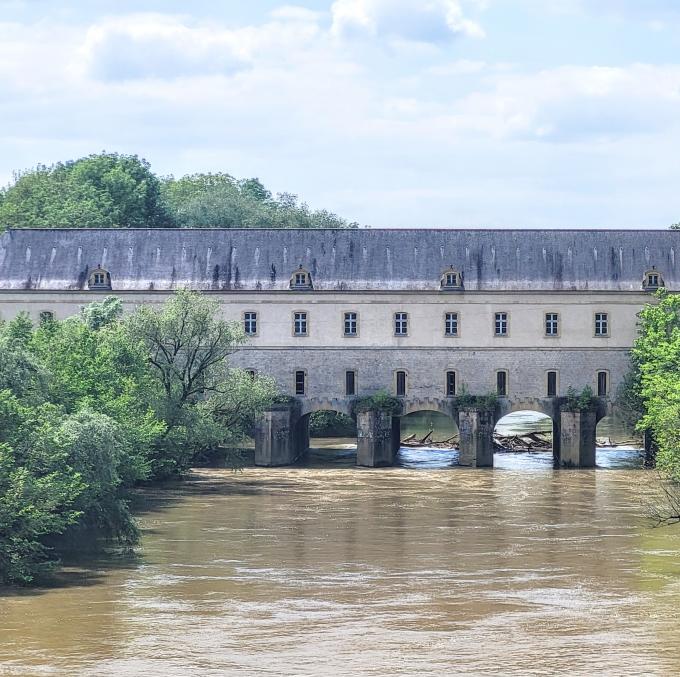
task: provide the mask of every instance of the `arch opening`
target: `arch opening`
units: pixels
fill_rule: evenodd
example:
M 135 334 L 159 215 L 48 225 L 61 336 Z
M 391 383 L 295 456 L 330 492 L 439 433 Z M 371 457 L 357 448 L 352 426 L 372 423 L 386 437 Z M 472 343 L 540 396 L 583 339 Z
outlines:
M 498 453 L 517 453 L 522 452 L 536 454 L 552 455 L 553 462 L 557 463 L 559 459 L 559 422 L 555 423 L 551 417 L 539 411 L 524 409 L 506 414 L 496 422 L 493 435 L 494 451 Z
M 357 427 L 355 419 L 343 412 L 326 408 L 321 410 L 310 412 L 300 417 L 296 425 L 295 435 L 299 448 L 306 451 L 307 461 L 313 464 L 323 464 L 327 463 L 352 465 L 356 462 L 357 446 Z
M 395 460 L 397 465 L 408 468 L 434 469 L 452 466 L 459 464 L 459 431 L 456 421 L 452 416 L 433 409 L 417 409 L 400 417 L 400 442 L 398 454 Z

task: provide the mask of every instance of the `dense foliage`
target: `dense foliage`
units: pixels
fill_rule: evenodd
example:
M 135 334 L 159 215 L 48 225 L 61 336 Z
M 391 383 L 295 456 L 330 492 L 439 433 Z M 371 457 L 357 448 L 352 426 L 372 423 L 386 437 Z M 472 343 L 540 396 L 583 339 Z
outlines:
M 644 413 L 638 425 L 641 430 L 650 430 L 657 448 L 657 466 L 666 471 L 676 480 L 680 480 L 680 295 L 661 290 L 657 294 L 658 303 L 647 305 L 640 314 L 640 332 L 632 351 L 633 371 L 628 381 L 628 392 L 625 398 L 638 401 Z
M 179 178 L 155 176 L 147 162 L 133 155 L 103 153 L 49 166 L 41 166 L 16 174 L 14 184 L 0 190 L 0 228 L 46 227 L 192 227 L 223 228 L 278 227 L 283 228 L 356 227 L 327 210 L 312 210 L 294 194 L 282 193 L 275 197 L 256 179 L 238 180 L 226 173 L 196 174 Z
M 48 321 L 35 329 L 25 314 L 0 327 L 0 583 L 32 581 L 52 565 L 54 557 L 46 546 L 49 538 L 73 528 L 93 527 L 123 543 L 133 543 L 138 535 L 125 500 L 134 484 L 174 476 L 188 468 L 197 456 L 239 441 L 249 432 L 256 414 L 276 396 L 273 381 L 228 367 L 228 357 L 244 340 L 240 326 L 219 319 L 217 303 L 192 292 L 181 291 L 158 309 L 143 307 L 123 318 L 119 299 L 111 298 L 84 308 L 80 315 L 60 322 Z

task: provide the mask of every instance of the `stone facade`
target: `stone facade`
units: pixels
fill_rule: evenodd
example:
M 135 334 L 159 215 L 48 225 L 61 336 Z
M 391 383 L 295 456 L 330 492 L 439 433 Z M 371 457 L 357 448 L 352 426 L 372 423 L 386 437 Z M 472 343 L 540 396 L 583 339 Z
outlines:
M 482 395 L 496 390 L 498 370 L 507 372 L 507 390 L 496 415 L 519 409 L 536 409 L 558 418 L 555 407 L 569 387 L 598 389 L 598 372 L 606 374 L 606 399 L 612 400 L 629 367 L 628 352 L 636 336 L 636 314 L 650 298 L 649 275 L 653 272 L 663 286 L 676 292 L 680 287 L 676 253 L 680 245 L 679 231 L 261 230 L 54 230 L 11 230 L 0 236 L 0 318 L 8 319 L 25 310 L 37 321 L 45 311 L 61 318 L 77 313 L 82 306 L 111 294 L 119 296 L 128 311 L 141 304 L 161 304 L 176 288 L 187 287 L 212 295 L 219 301 L 224 317 L 243 324 L 246 313 L 255 313 L 256 332 L 232 360 L 235 365 L 273 375 L 284 392 L 297 397 L 300 417 L 318 409 L 352 410 L 346 389 L 346 371 L 355 371 L 355 395 L 367 395 L 383 389 L 396 393 L 398 371 L 405 372 L 405 412 L 428 408 L 452 414 L 447 394 L 447 372 L 455 372 L 456 389 Z M 291 433 L 295 421 L 289 421 L 290 449 L 279 458 L 273 449 L 272 464 L 293 456 L 303 433 Z M 294 313 L 305 313 L 306 334 L 295 336 Z M 354 313 L 357 331 L 348 337 L 344 330 L 345 313 Z M 445 333 L 447 313 L 455 313 L 457 333 L 452 336 Z M 395 333 L 395 313 L 405 313 L 405 335 Z M 506 332 L 497 336 L 496 313 L 504 313 Z M 554 397 L 548 392 L 547 371 L 556 371 Z M 296 372 L 304 372 L 304 394 L 296 393 Z M 557 322 L 554 333 L 545 332 L 548 313 Z M 605 316 L 607 331 L 597 333 L 596 319 Z M 295 286 L 296 273 L 302 273 L 306 284 Z M 456 283 L 447 287 L 447 271 Z

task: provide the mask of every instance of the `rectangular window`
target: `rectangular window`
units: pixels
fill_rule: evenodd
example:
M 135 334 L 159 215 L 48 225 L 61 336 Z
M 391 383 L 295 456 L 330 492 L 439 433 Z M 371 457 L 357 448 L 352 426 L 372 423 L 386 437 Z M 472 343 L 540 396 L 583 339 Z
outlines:
M 609 332 L 608 315 L 607 313 L 595 313 L 595 336 L 608 336 Z
M 356 393 L 356 375 L 354 371 L 346 371 L 345 378 L 345 386 L 346 396 L 354 396 Z
M 455 287 L 460 286 L 459 281 L 458 273 L 452 272 L 447 272 L 445 276 L 445 287 Z
M 456 373 L 453 371 L 448 371 L 446 375 L 446 393 L 447 397 L 454 397 L 456 394 Z
M 294 312 L 294 336 L 307 336 L 308 330 L 307 312 Z
M 548 371 L 547 374 L 547 397 L 557 397 L 557 371 Z
M 303 272 L 295 273 L 294 280 L 294 286 L 306 286 L 308 283 L 307 274 Z
M 247 335 L 253 335 L 257 334 L 257 312 L 245 312 L 244 315 L 244 330 Z
M 402 397 L 406 395 L 406 371 L 398 371 L 396 374 L 396 393 L 398 397 Z
M 597 393 L 598 397 L 606 397 L 608 394 L 608 373 L 605 371 L 599 371 L 597 374 Z
M 458 336 L 458 313 L 454 312 L 449 312 L 445 314 L 445 336 Z
M 356 312 L 345 312 L 344 315 L 344 335 L 350 337 L 357 336 L 358 332 L 358 317 Z
M 505 312 L 499 312 L 495 314 L 495 323 L 494 327 L 496 336 L 508 336 L 508 314 Z
M 557 313 L 545 313 L 545 336 L 558 336 L 559 330 L 559 319 Z
M 305 395 L 306 391 L 306 375 L 304 371 L 295 371 L 295 391 L 296 395 Z
M 408 333 L 408 314 L 404 312 L 398 312 L 394 314 L 395 324 L 395 336 L 406 336 Z
M 498 371 L 496 375 L 497 385 L 497 395 L 501 397 L 506 397 L 508 392 L 507 375 L 507 371 Z

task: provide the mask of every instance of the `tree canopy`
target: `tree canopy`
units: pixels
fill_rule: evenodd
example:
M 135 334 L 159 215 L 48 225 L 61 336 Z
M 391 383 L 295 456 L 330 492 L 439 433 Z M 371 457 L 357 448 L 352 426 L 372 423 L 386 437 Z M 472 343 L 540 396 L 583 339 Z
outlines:
M 12 184 L 0 190 L 0 228 L 96 227 L 101 228 L 165 227 L 238 228 L 264 227 L 287 228 L 354 227 L 358 226 L 326 210 L 313 210 L 292 193 L 281 193 L 275 196 L 256 178 L 237 179 L 227 173 L 200 173 L 180 178 L 159 177 L 152 172 L 149 163 L 137 156 L 103 152 L 72 161 L 37 167 L 16 174 Z
M 242 459 L 227 448 L 239 443 L 251 430 L 255 416 L 277 396 L 274 381 L 230 367 L 228 358 L 246 339 L 239 324 L 220 319 L 218 303 L 194 292 L 182 291 L 156 309 L 144 306 L 124 317 L 120 300 L 113 296 L 84 308 L 79 315 L 34 327 L 26 314 L 0 325 L 0 583 L 28 583 L 43 575 L 56 559 L 46 544 L 57 535 L 76 528 L 93 528 L 126 544 L 134 543 L 138 533 L 127 504 L 128 493 L 135 484 L 179 475 L 196 461 L 218 451 L 236 468 Z
M 640 332 L 632 351 L 633 371 L 628 381 L 628 399 L 636 400 L 644 413 L 638 425 L 641 429 L 650 431 L 657 447 L 657 467 L 666 471 L 676 480 L 680 480 L 680 295 L 661 290 L 657 293 L 658 303 L 647 305 L 640 314 Z

